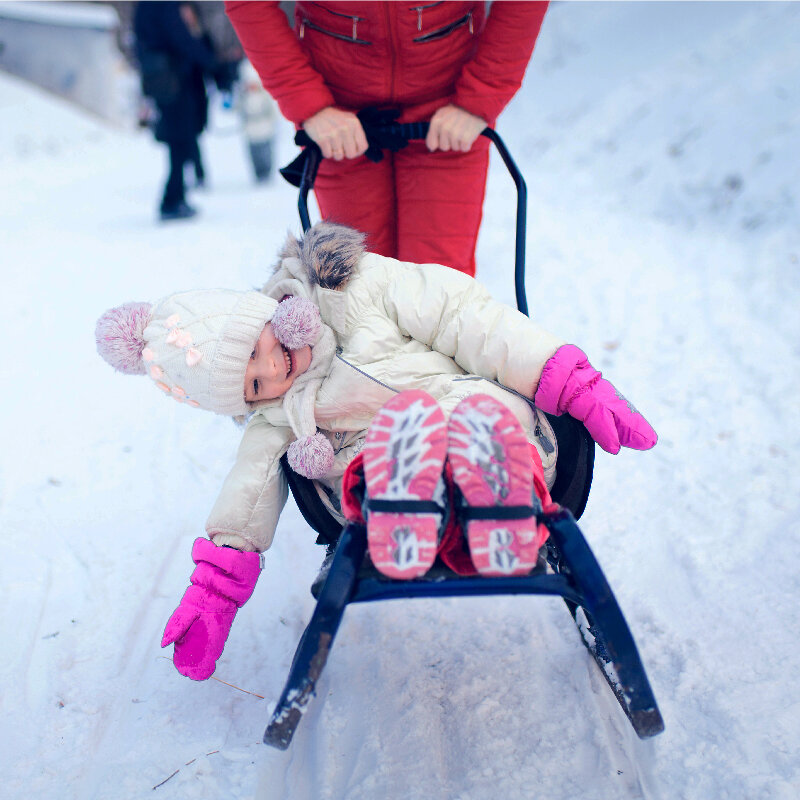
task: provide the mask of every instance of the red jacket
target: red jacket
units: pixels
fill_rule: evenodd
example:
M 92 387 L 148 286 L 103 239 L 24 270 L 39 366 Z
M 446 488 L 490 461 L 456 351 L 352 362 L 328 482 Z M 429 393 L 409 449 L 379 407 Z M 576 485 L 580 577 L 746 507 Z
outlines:
M 408 2 L 295 2 L 295 28 L 291 30 L 278 3 L 228 0 L 225 8 L 249 58 L 286 117 L 297 125 L 331 104 L 353 112 L 368 106 L 401 107 L 400 122 L 427 120 L 438 107 L 450 102 L 486 120 L 490 126 L 521 85 L 548 3 L 494 1 L 487 19 L 484 2 Z

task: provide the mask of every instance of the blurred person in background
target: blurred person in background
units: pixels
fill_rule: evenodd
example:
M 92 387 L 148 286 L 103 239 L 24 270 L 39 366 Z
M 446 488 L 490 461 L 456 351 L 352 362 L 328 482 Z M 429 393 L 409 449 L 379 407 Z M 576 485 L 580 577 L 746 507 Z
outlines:
M 247 59 L 241 63 L 239 90 L 239 108 L 249 155 L 256 181 L 260 183 L 269 180 L 273 170 L 274 142 L 277 117 L 277 112 L 274 101 L 263 87 L 259 75 Z
M 153 99 L 158 112 L 154 127 L 155 138 L 167 145 L 169 153 L 169 171 L 159 210 L 160 220 L 165 221 L 191 218 L 198 212 L 187 203 L 184 177 L 184 165 L 194 164 L 198 179 L 205 179 L 199 153 L 198 137 L 207 124 L 208 104 L 205 77 L 221 74 L 220 66 L 201 24 L 196 5 L 190 2 L 138 2 L 134 14 L 134 32 L 143 93 Z
M 277 115 L 275 103 L 263 87 L 259 76 L 247 59 L 234 29 L 225 12 L 224 3 L 211 0 L 198 3 L 197 8 L 204 33 L 208 38 L 218 62 L 215 78 L 221 97 L 221 106 L 226 109 L 233 109 L 240 118 L 248 155 L 256 181 L 261 182 L 268 179 L 273 169 L 273 146 Z
M 234 30 L 225 13 L 223 3 L 210 0 L 205 0 L 194 5 L 202 31 L 203 38 L 214 54 L 216 61 L 213 78 L 220 95 L 222 106 L 227 109 L 233 105 L 234 87 L 239 79 L 240 63 L 245 55 Z M 201 187 L 205 185 L 205 171 L 200 150 L 198 145 L 192 159 L 196 186 Z
M 227 0 L 224 6 L 247 55 L 285 117 L 302 129 L 320 146 L 324 158 L 314 188 L 322 217 L 366 232 L 371 252 L 417 263 L 442 263 L 473 275 L 488 164 L 489 142 L 479 134 L 494 122 L 521 85 L 547 8 L 547 2 L 494 2 L 487 16 L 486 3 L 453 1 L 412 4 L 395 2 L 295 2 L 293 31 L 279 3 Z M 399 122 L 430 121 L 430 129 L 425 142 L 412 142 L 396 152 L 369 146 L 361 120 L 368 116 L 386 119 L 396 116 Z

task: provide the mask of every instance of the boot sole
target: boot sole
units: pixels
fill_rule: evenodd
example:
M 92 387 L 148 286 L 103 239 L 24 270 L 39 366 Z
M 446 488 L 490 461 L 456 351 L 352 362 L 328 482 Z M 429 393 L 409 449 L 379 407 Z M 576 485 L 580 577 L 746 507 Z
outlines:
M 447 450 L 447 429 L 445 417 L 437 402 L 428 394 L 418 389 L 398 394 L 382 407 L 369 427 L 363 452 L 363 463 L 368 498 L 382 500 L 432 500 L 441 477 Z M 369 554 L 376 569 L 390 578 L 407 579 L 421 576 L 432 566 L 436 556 L 440 515 L 435 513 L 369 512 L 367 516 L 367 533 Z
M 533 494 L 533 465 L 529 444 L 520 423 L 510 410 L 492 397 L 485 395 L 473 395 L 461 401 L 452 414 L 448 428 L 448 458 L 452 467 L 454 479 L 467 506 L 481 508 L 512 506 L 531 506 Z M 540 547 L 547 537 L 547 529 L 532 516 L 524 519 L 480 520 L 467 520 L 465 531 L 472 561 L 479 574 L 487 576 L 511 576 L 527 574 L 536 566 Z

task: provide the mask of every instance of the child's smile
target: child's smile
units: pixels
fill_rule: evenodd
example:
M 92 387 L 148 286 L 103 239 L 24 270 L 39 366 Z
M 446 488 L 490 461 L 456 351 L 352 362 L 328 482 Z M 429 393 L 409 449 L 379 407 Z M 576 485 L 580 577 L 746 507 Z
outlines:
M 297 350 L 291 350 L 283 346 L 274 335 L 272 326 L 269 322 L 264 328 L 255 345 L 245 372 L 244 395 L 247 402 L 272 399 L 282 396 L 290 388 L 297 376 L 303 374 L 311 364 L 311 348 L 307 346 Z

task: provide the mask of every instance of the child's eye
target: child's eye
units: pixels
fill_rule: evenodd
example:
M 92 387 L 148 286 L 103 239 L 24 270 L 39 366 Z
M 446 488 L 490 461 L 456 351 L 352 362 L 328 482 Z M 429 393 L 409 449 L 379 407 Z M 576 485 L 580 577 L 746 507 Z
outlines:
M 259 391 L 259 383 L 257 379 L 253 381 L 253 385 L 254 395 L 257 396 Z
M 255 349 L 252 350 L 250 357 L 251 360 L 255 358 Z

